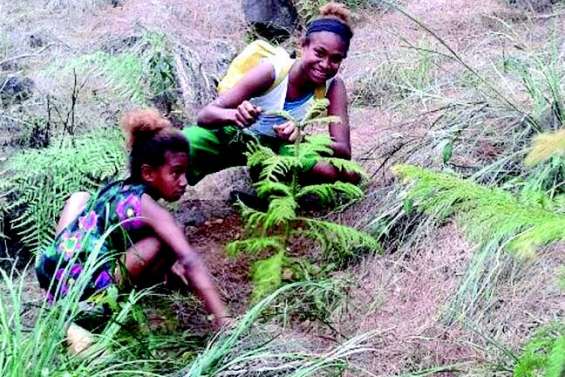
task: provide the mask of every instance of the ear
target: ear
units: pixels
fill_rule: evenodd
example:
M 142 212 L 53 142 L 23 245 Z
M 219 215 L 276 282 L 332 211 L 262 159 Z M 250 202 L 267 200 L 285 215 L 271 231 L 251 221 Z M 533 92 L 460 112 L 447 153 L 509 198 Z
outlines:
M 150 183 L 154 182 L 155 178 L 155 169 L 149 165 L 147 164 L 142 164 L 141 167 L 141 177 L 143 181 Z
M 303 48 L 308 46 L 310 42 L 310 38 L 306 36 L 303 36 L 300 40 L 300 46 Z

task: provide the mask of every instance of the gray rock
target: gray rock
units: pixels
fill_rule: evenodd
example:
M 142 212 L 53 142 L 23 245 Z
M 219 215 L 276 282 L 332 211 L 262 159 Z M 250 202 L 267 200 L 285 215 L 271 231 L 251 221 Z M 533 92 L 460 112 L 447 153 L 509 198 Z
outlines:
M 42 47 L 46 44 L 45 39 L 44 37 L 38 34 L 30 34 L 28 42 L 30 47 L 33 48 L 37 48 Z
M 199 109 L 212 101 L 217 95 L 216 88 L 219 81 L 225 74 L 229 65 L 236 54 L 235 48 L 224 42 L 220 41 L 211 41 L 205 46 L 179 46 L 175 54 L 175 64 L 176 76 L 186 112 L 190 114 L 197 114 Z
M 252 25 L 259 34 L 268 39 L 280 39 L 288 37 L 296 27 L 298 20 L 297 12 L 291 1 L 287 0 L 243 0 L 243 9 L 246 21 Z
M 232 167 L 213 174 L 208 175 L 195 186 L 189 188 L 187 193 L 179 203 L 178 208 L 175 212 L 175 217 L 178 221 L 186 226 L 199 226 L 209 221 L 215 221 L 226 217 L 235 211 L 234 207 L 231 202 L 231 193 L 235 191 L 242 192 L 250 194 L 255 193 L 246 167 Z
M 35 87 L 34 82 L 30 79 L 26 77 L 18 75 L 12 75 L 0 79 L 0 98 L 2 105 L 7 105 L 21 102 L 32 96 L 34 87 Z

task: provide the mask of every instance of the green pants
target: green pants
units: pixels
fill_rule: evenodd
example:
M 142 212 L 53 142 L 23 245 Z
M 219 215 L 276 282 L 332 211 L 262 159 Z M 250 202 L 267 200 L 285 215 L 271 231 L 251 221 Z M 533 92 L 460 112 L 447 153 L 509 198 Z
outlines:
M 257 138 L 242 132 L 237 126 L 225 126 L 221 128 L 213 129 L 209 129 L 193 125 L 184 128 L 182 132 L 188 140 L 190 147 L 190 153 L 189 170 L 187 174 L 188 185 L 194 185 L 207 175 L 230 167 L 246 165 L 246 159 L 247 143 L 251 141 L 256 141 L 268 146 L 280 155 L 289 155 L 289 148 L 285 148 L 285 144 L 271 138 Z M 317 158 L 313 157 L 304 164 L 304 170 L 309 171 L 317 163 Z

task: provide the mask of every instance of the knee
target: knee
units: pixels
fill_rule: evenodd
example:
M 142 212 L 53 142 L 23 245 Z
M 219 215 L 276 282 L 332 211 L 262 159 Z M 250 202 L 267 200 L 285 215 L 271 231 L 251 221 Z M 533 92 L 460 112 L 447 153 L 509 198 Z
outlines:
M 86 204 L 90 198 L 90 194 L 87 192 L 75 192 L 68 198 L 66 203 L 69 204 L 80 206 L 82 206 Z
M 361 179 L 361 176 L 357 173 L 349 171 L 342 171 L 341 174 L 340 180 L 345 181 L 343 182 L 351 183 L 356 185 L 360 183 Z

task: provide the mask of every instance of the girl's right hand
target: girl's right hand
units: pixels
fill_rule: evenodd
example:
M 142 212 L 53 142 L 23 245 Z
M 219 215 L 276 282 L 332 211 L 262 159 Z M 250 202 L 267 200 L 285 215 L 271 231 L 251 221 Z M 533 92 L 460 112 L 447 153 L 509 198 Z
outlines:
M 237 126 L 241 128 L 245 128 L 253 124 L 262 110 L 260 107 L 253 105 L 250 101 L 244 100 L 235 110 L 233 116 L 233 121 Z

